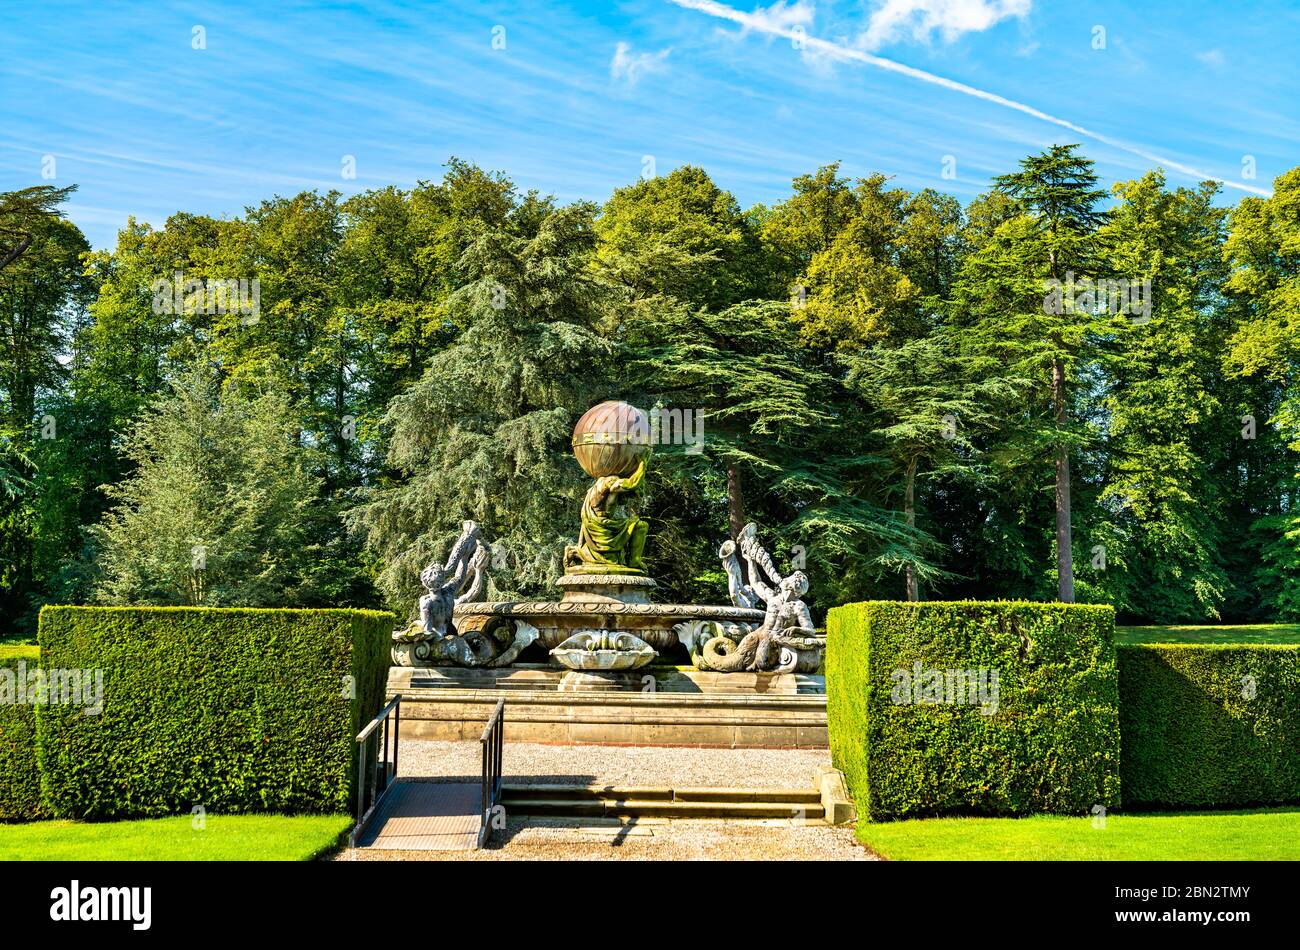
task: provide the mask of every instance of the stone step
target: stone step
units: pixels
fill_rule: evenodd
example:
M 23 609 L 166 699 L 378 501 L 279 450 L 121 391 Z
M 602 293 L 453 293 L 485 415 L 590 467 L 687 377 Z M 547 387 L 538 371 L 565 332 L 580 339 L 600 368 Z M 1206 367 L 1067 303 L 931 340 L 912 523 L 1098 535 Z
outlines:
M 680 788 L 674 790 L 675 800 L 689 802 L 693 801 L 706 802 L 769 802 L 792 803 L 804 805 L 821 803 L 821 795 L 819 789 L 741 788 Z
M 706 819 L 795 819 L 823 821 L 826 813 L 822 804 L 803 801 L 693 801 L 593 798 L 507 798 L 503 802 L 508 813 L 543 816 L 588 818 L 592 817 Z
M 673 789 L 668 787 L 650 787 L 546 784 L 505 784 L 502 791 L 502 800 L 507 803 L 511 800 L 586 800 L 625 799 L 671 801 L 673 797 Z
M 614 800 L 700 802 L 770 802 L 812 804 L 821 804 L 821 790 L 814 788 L 795 789 L 764 787 L 690 787 L 682 788 L 621 786 L 537 784 L 509 784 L 503 788 L 503 798 L 508 804 L 511 799 L 526 800 Z

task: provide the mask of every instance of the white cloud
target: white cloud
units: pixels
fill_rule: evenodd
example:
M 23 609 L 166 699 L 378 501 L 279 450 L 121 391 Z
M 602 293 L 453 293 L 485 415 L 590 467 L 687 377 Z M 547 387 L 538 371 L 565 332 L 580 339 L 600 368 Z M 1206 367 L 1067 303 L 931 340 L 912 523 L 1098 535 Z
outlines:
M 875 50 L 901 39 L 909 33 L 916 42 L 927 42 L 936 31 L 945 42 L 951 43 L 965 33 L 985 31 L 1008 17 L 1023 18 L 1030 10 L 1033 0 L 884 0 L 871 14 L 866 30 L 859 39 L 859 46 L 869 50 Z
M 1130 144 L 1028 105 L 988 91 L 849 46 L 811 36 L 797 35 L 798 40 L 805 48 L 834 61 L 862 63 L 1004 107 L 1071 131 L 1075 133 L 1200 180 L 1212 180 L 1231 188 L 1269 197 L 1273 192 L 1264 188 L 1214 176 L 1178 161 L 1155 154 L 1140 146 Z M 793 40 L 797 37 L 793 27 L 783 29 L 765 26 L 755 15 L 738 10 L 716 0 L 671 0 L 675 5 L 768 34 Z
M 619 41 L 610 64 L 610 75 L 612 79 L 626 81 L 628 85 L 635 85 L 641 76 L 665 69 L 665 62 L 672 50 L 671 46 L 656 53 L 632 53 L 629 43 Z

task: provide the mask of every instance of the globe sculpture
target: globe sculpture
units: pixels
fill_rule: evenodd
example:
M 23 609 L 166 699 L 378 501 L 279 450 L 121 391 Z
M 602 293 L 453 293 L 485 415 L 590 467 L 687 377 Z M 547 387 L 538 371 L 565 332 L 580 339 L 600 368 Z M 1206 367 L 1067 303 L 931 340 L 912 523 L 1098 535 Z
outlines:
M 645 413 L 625 402 L 605 401 L 588 410 L 579 420 L 575 427 L 572 439 L 573 451 L 581 467 L 592 478 L 629 476 L 650 452 L 650 427 Z
M 565 574 L 572 576 L 645 575 L 643 556 L 648 528 L 647 523 L 626 507 L 627 496 L 635 492 L 643 480 L 650 453 L 650 430 L 646 414 L 625 402 L 606 401 L 587 411 L 575 426 L 572 442 L 575 456 L 585 472 L 595 480 L 585 496 L 581 511 L 581 527 L 578 544 L 567 547 L 565 554 Z

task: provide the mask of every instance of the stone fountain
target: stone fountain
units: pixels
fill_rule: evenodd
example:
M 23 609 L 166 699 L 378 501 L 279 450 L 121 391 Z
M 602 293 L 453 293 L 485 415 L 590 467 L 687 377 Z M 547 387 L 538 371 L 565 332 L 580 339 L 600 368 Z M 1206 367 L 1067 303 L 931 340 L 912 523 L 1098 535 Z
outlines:
M 582 502 L 578 542 L 565 548 L 564 574 L 555 581 L 562 595 L 555 601 L 483 601 L 488 557 L 478 526 L 469 521 L 444 564 L 433 563 L 420 574 L 426 593 L 419 599 L 417 620 L 393 633 L 393 661 L 403 667 L 507 668 L 534 641 L 547 648 L 551 664 L 571 672 L 560 680 L 559 690 L 644 689 L 648 676 L 637 671 L 681 643 L 696 670 L 715 673 L 812 674 L 820 667 L 826 641 L 816 633 L 804 601 L 809 582 L 800 570 L 782 575 L 758 540 L 752 523 L 718 552 L 729 579 L 730 605 L 664 604 L 653 602 L 656 581 L 647 574 L 643 559 L 649 527 L 629 506 L 643 481 L 651 456 L 651 428 L 644 412 L 624 402 L 606 401 L 592 408 L 578 421 L 571 440 L 575 457 L 592 482 Z

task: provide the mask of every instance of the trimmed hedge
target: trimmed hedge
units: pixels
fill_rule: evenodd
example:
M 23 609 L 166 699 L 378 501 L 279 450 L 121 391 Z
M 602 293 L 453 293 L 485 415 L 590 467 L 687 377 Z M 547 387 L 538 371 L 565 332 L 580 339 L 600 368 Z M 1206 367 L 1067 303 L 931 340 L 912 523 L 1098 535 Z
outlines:
M 1121 774 L 1125 805 L 1133 807 L 1200 807 L 1300 803 L 1300 645 L 1122 645 L 1118 655 L 1121 737 Z
M 189 811 L 197 805 L 213 813 L 280 812 L 344 812 L 350 810 L 355 767 L 355 735 L 383 706 L 392 614 L 354 610 L 263 610 L 255 609 L 46 607 L 41 611 L 39 637 L 44 669 L 104 670 L 103 714 L 87 715 L 76 705 L 49 705 L 41 708 L 38 745 L 44 801 L 56 816 L 92 819 L 157 816 Z
M 826 668 L 830 741 L 834 764 L 844 772 L 862 818 L 874 821 L 948 814 L 1021 815 L 1041 812 L 1084 814 L 1096 806 L 1113 807 L 1120 802 L 1120 749 L 1113 610 L 1106 606 L 1010 602 L 867 602 L 838 607 L 829 611 Z M 982 669 L 998 673 L 996 711 L 986 715 L 978 705 L 927 701 L 935 696 L 909 690 L 912 678 L 933 686 L 930 671 Z
M 40 800 L 40 777 L 37 756 L 37 735 L 36 706 L 26 703 L 18 704 L 16 695 L 0 701 L 0 823 L 35 820 L 46 816 Z M 14 689 L 18 675 L 26 676 L 39 667 L 39 653 L 34 647 L 28 655 L 0 656 L 0 670 L 9 670 L 14 678 Z

